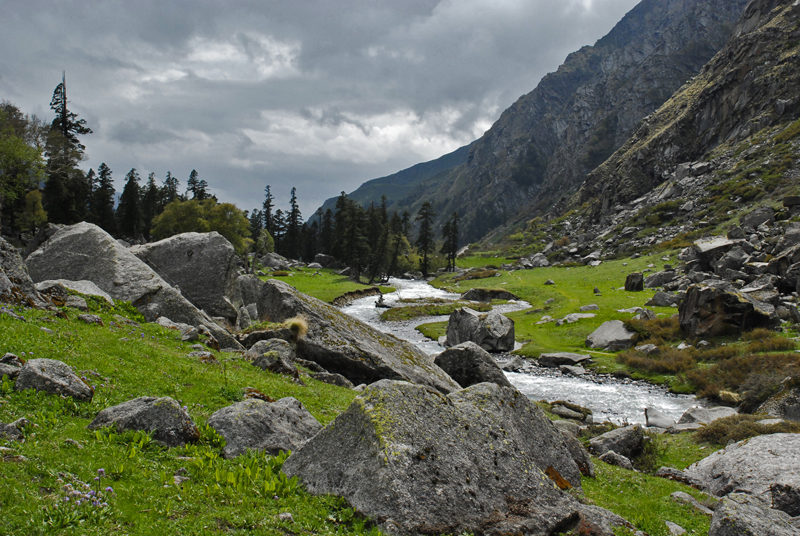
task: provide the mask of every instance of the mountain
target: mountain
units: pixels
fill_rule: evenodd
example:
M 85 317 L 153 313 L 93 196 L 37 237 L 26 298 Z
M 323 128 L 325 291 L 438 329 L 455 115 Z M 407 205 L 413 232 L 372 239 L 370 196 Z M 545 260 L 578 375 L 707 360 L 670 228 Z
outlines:
M 579 188 L 588 173 L 622 146 L 642 119 L 662 105 L 670 96 L 701 69 L 727 41 L 746 4 L 746 0 L 643 0 L 594 46 L 587 46 L 570 55 L 557 71 L 544 77 L 535 90 L 519 98 L 481 138 L 469 146 L 467 159 L 425 178 L 421 175 L 403 191 L 404 198 L 390 199 L 390 209 L 416 211 L 422 202 L 430 200 L 441 221 L 457 210 L 462 217 L 462 242 L 475 241 L 500 225 L 526 220 L 549 209 L 570 196 Z M 365 185 L 352 194 L 365 201 L 379 201 L 381 191 Z
M 591 222 L 596 223 L 618 211 L 618 207 L 652 190 L 657 186 L 676 178 L 675 172 L 679 164 L 700 159 L 705 154 L 723 145 L 734 146 L 745 140 L 753 139 L 752 145 L 763 143 L 754 135 L 797 118 L 800 108 L 797 92 L 800 75 L 800 29 L 797 25 L 800 4 L 792 0 L 754 0 L 747 7 L 729 43 L 704 67 L 699 75 L 683 87 L 654 114 L 645 119 L 621 149 L 590 174 L 573 205 L 591 204 Z
M 379 201 L 384 194 L 387 198 L 387 203 L 393 206 L 412 203 L 408 196 L 413 196 L 415 189 L 422 183 L 432 179 L 443 172 L 448 171 L 466 162 L 469 153 L 470 145 L 460 148 L 435 160 L 415 165 L 409 168 L 388 176 L 371 180 L 363 184 L 356 190 L 347 196 L 364 205 Z M 329 198 L 321 207 L 323 212 L 328 209 L 334 210 L 337 198 Z

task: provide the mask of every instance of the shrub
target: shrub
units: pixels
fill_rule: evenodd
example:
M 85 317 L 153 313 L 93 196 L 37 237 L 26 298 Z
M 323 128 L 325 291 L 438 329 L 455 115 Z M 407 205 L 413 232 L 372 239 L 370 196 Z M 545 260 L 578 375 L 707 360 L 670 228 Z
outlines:
M 800 374 L 800 355 L 793 353 L 783 353 L 781 354 L 762 354 L 758 355 L 750 354 L 731 358 L 707 368 L 697 369 L 686 372 L 686 379 L 697 387 L 697 393 L 699 397 L 715 398 L 719 396 L 720 391 L 734 391 L 740 393 L 747 404 L 751 405 L 764 395 L 766 389 L 765 384 L 772 382 L 778 383 L 788 376 L 794 376 Z M 745 391 L 749 385 L 754 391 Z M 761 380 L 756 376 L 764 376 Z
M 499 272 L 495 270 L 487 269 L 489 270 L 481 270 L 473 272 L 469 272 L 456 278 L 452 281 L 457 282 L 472 280 L 483 279 L 497 276 Z
M 681 339 L 681 333 L 678 317 L 659 317 L 652 320 L 629 320 L 624 323 L 628 329 L 637 333 L 640 339 L 652 344 L 661 345 L 668 341 L 676 341 Z
M 739 441 L 759 435 L 779 433 L 800 433 L 800 423 L 790 422 L 784 422 L 772 425 L 759 424 L 758 421 L 767 418 L 762 415 L 735 415 L 717 420 L 693 433 L 696 440 L 702 442 L 725 446 L 730 441 Z
M 675 374 L 687 371 L 696 367 L 697 363 L 690 352 L 673 348 L 664 348 L 660 354 L 649 356 L 643 355 L 634 350 L 621 353 L 617 357 L 617 361 L 630 367 L 647 373 L 668 374 Z
M 289 329 L 292 332 L 295 342 L 305 336 L 308 332 L 308 324 L 306 319 L 303 315 L 299 315 L 285 321 L 284 325 L 285 324 Z
M 278 277 L 284 277 L 289 276 L 289 272 L 281 270 L 277 270 L 279 271 L 273 271 L 271 275 Z

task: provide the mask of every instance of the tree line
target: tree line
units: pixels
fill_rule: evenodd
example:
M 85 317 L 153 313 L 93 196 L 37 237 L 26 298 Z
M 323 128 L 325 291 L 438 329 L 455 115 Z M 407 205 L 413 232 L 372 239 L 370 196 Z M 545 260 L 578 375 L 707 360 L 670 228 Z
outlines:
M 49 105 L 56 117 L 49 123 L 33 115 L 25 115 L 9 101 L 0 101 L 0 227 L 13 232 L 34 234 L 45 223 L 71 224 L 84 221 L 96 224 L 114 236 L 136 241 L 157 240 L 181 233 L 218 231 L 231 242 L 239 253 L 254 251 L 261 254 L 276 252 L 286 257 L 311 262 L 318 253 L 329 254 L 352 269 L 355 275 L 373 282 L 390 275 L 419 269 L 424 274 L 444 266 L 454 270 L 458 243 L 458 214 L 454 213 L 442 230 L 441 241 L 437 241 L 433 226 L 435 213 L 430 203 L 424 203 L 413 219 L 409 212 L 388 214 L 385 196 L 379 205 L 362 206 L 342 192 L 333 210 L 318 210 L 311 222 L 303 222 L 295 188 L 291 188 L 288 212 L 275 208 L 275 199 L 268 184 L 262 206 L 249 212 L 228 203 L 222 203 L 209 192 L 209 184 L 193 169 L 182 192 L 179 180 L 168 171 L 160 185 L 154 173 L 149 173 L 145 183 L 135 167 L 126 173 L 122 191 L 117 199 L 112 170 L 104 163 L 86 173 L 77 166 L 85 157 L 85 147 L 80 138 L 93 132 L 86 122 L 69 109 L 65 79 L 63 76 Z M 412 228 L 419 231 L 412 237 Z

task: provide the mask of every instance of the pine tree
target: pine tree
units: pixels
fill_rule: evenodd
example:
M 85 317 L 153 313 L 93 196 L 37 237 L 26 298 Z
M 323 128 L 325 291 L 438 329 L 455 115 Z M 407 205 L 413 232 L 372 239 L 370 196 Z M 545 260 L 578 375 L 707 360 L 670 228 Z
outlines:
M 424 202 L 421 206 L 416 216 L 415 220 L 420 223 L 420 229 L 418 238 L 415 244 L 422 254 L 422 259 L 420 269 L 426 278 L 428 274 L 429 261 L 428 254 L 435 252 L 435 237 L 433 229 L 434 218 L 436 215 L 429 202 Z
M 301 231 L 302 225 L 302 218 L 297 201 L 296 188 L 291 188 L 290 209 L 286 219 L 286 238 L 284 247 L 285 255 L 290 258 L 295 259 L 299 258 L 300 254 L 303 250 Z
M 403 221 L 396 211 L 392 215 L 389 224 L 389 232 L 390 236 L 389 249 L 389 256 L 387 273 L 391 275 L 396 273 L 397 269 L 398 261 L 401 255 L 405 254 L 409 244 L 403 229 Z
M 253 240 L 258 241 L 261 234 L 261 232 L 264 228 L 263 223 L 263 214 L 261 210 L 257 209 L 253 209 L 253 211 L 249 214 L 248 218 L 250 224 L 251 236 Z
M 274 215 L 273 217 L 274 198 L 271 193 L 270 185 L 265 186 L 265 198 L 262 207 L 262 214 L 264 227 L 272 234 L 274 234 Z
M 278 208 L 273 217 L 273 223 L 272 221 L 273 228 L 270 232 L 273 238 L 275 246 L 275 251 L 283 256 L 285 252 L 284 246 L 284 242 L 286 227 L 286 223 L 283 211 Z
M 192 200 L 202 201 L 211 197 L 208 191 L 208 185 L 206 181 L 199 179 L 199 174 L 194 168 L 190 174 L 189 179 L 187 182 L 187 189 L 186 194 L 192 193 L 191 201 Z
M 444 224 L 442 231 L 443 244 L 440 251 L 446 258 L 448 271 L 455 271 L 455 263 L 458 250 L 459 233 L 458 226 L 459 217 L 457 212 L 454 212 L 451 218 Z
M 168 171 L 165 179 L 159 193 L 159 202 L 158 213 L 161 213 L 167 205 L 177 200 L 182 199 L 182 197 L 179 192 L 179 182 L 177 178 L 171 175 L 171 172 Z
M 363 269 L 369 262 L 370 249 L 366 234 L 367 221 L 365 210 L 357 203 L 345 197 L 342 210 L 341 225 L 342 232 L 340 238 L 341 260 L 354 271 L 354 279 L 358 280 Z M 337 224 L 337 236 L 341 227 Z
M 317 253 L 319 252 L 319 223 L 315 220 L 309 225 L 303 223 L 303 245 L 304 243 L 303 259 L 307 262 L 313 262 Z
M 116 214 L 118 232 L 123 236 L 135 239 L 142 235 L 143 225 L 143 219 L 141 207 L 141 196 L 139 183 L 140 178 L 135 168 L 132 168 L 126 176 L 126 181 L 120 199 Z
M 160 190 L 155 180 L 155 173 L 151 172 L 148 176 L 148 181 L 142 193 L 141 202 L 141 209 L 143 221 L 143 235 L 149 240 L 152 221 L 159 213 Z
M 77 166 L 84 157 L 85 146 L 81 143 L 78 136 L 92 133 L 91 129 L 87 127 L 85 119 L 78 119 L 76 113 L 69 111 L 66 89 L 65 75 L 63 75 L 61 84 L 56 87 L 50 105 L 51 109 L 57 114 L 51 125 L 47 137 L 45 150 L 48 157 L 46 169 L 47 181 L 43 194 L 43 202 L 51 222 L 71 224 L 84 219 L 87 214 L 90 191 L 87 187 L 85 176 Z
M 321 253 L 330 255 L 333 250 L 334 236 L 334 219 L 333 212 L 329 207 L 321 217 L 321 224 L 319 240 L 320 246 L 319 248 Z M 320 208 L 318 212 L 322 212 Z
M 91 204 L 92 208 L 93 222 L 112 235 L 116 234 L 116 223 L 114 214 L 115 192 L 112 176 L 112 170 L 103 162 L 98 168 L 97 180 L 94 188 L 93 188 Z
M 381 199 L 381 204 L 379 208 L 373 210 L 369 220 L 369 226 L 370 233 L 369 242 L 373 247 L 370 262 L 370 273 L 369 284 L 373 284 L 377 277 L 385 275 L 388 267 L 388 248 L 390 231 L 389 227 L 388 214 L 386 204 L 387 198 L 384 194 Z

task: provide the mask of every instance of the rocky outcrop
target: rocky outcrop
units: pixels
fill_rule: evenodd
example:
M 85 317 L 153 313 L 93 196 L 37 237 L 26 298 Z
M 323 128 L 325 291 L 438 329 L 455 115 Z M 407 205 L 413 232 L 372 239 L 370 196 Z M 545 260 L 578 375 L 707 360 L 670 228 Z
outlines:
M 758 436 L 734 444 L 712 454 L 687 468 L 685 473 L 701 483 L 705 491 L 719 497 L 735 492 L 742 492 L 755 496 L 774 508 L 785 512 L 792 516 L 800 516 L 800 458 L 796 455 L 800 450 L 800 434 L 775 434 Z
M 89 280 L 114 299 L 131 302 L 143 315 L 149 323 L 163 316 L 173 321 L 196 326 L 205 325 L 224 348 L 242 349 L 231 335 L 193 305 L 149 267 L 99 227 L 84 222 L 59 229 L 44 245 L 29 256 L 26 262 L 32 279 L 38 282 L 56 279 L 65 279 L 74 281 Z
M 482 314 L 467 307 L 463 307 L 453 312 L 450 316 L 447 329 L 447 346 L 455 346 L 470 341 L 475 343 L 485 350 L 491 352 L 509 352 L 514 350 L 515 336 L 514 321 L 493 310 L 487 314 Z
M 184 408 L 176 401 L 169 397 L 140 397 L 105 409 L 99 412 L 87 428 L 93 430 L 113 426 L 118 431 L 132 430 L 145 431 L 152 434 L 153 440 L 169 447 L 181 446 L 187 443 L 196 441 L 200 438 L 199 430 Z
M 7 302 L 35 307 L 42 307 L 46 305 L 32 281 L 25 263 L 18 251 L 0 237 L 0 302 Z
M 575 366 L 589 362 L 592 356 L 565 352 L 558 352 L 556 353 L 542 353 L 538 360 L 538 365 L 543 367 L 556 368 L 564 365 L 569 366 Z
M 304 316 L 309 326 L 309 334 L 297 341 L 297 358 L 315 362 L 329 372 L 341 374 L 354 384 L 371 383 L 383 379 L 403 380 L 432 387 L 445 393 L 460 389 L 459 385 L 433 363 L 433 359 L 411 344 L 379 331 L 341 312 L 330 305 L 301 293 L 287 284 L 276 280 L 262 282 L 257 304 L 259 319 L 263 321 L 281 322 L 299 315 Z
M 641 292 L 644 288 L 644 278 L 642 273 L 638 272 L 636 273 L 632 273 L 627 275 L 624 287 L 625 291 L 632 292 Z
M 796 386 L 794 382 L 790 380 L 782 382 L 781 390 L 763 403 L 755 412 L 757 414 L 766 414 L 776 418 L 798 422 L 800 421 L 800 386 Z
M 494 383 L 501 386 L 512 388 L 513 387 L 489 353 L 473 342 L 469 341 L 448 349 L 436 356 L 434 363 L 443 370 L 461 386 L 465 388 L 475 384 L 486 382 Z
M 238 269 L 236 252 L 230 242 L 217 232 L 201 233 L 190 232 L 177 235 L 152 243 L 130 248 L 130 252 L 149 266 L 160 276 L 172 286 L 180 289 L 181 294 L 197 307 L 212 316 L 223 317 L 232 322 L 236 321 L 239 309 L 243 304 L 237 283 Z
M 714 281 L 691 286 L 687 291 L 686 297 L 679 306 L 679 318 L 681 329 L 686 336 L 693 337 L 709 337 L 727 334 L 736 334 L 756 328 L 773 326 L 776 322 L 774 306 L 757 300 L 750 295 L 739 291 L 726 281 Z
M 757 498 L 743 493 L 732 493 L 721 501 L 714 512 L 708 536 L 797 536 L 798 528 L 791 523 L 790 516 L 783 512 L 769 508 L 768 504 Z
M 75 401 L 90 402 L 94 394 L 92 388 L 79 378 L 68 365 L 60 361 L 49 359 L 31 359 L 23 365 L 17 377 L 14 387 L 18 391 L 30 389 L 56 395 L 72 397 Z
M 369 387 L 351 406 L 285 462 L 282 470 L 289 476 L 298 476 L 312 494 L 333 494 L 345 497 L 353 507 L 376 521 L 381 529 L 392 534 L 460 533 L 466 531 L 487 533 L 520 533 L 543 536 L 572 529 L 592 514 L 583 511 L 574 499 L 560 491 L 548 475 L 565 485 L 580 486 L 580 472 L 565 446 L 561 434 L 539 409 L 516 391 L 491 384 L 481 384 L 444 396 L 431 389 L 402 382 L 381 381 Z
M 645 408 L 646 427 L 651 427 L 667 429 L 675 425 L 675 421 L 664 414 L 653 408 Z
M 265 452 L 271 455 L 276 455 L 282 451 L 296 451 L 323 428 L 300 402 L 288 396 L 273 403 L 253 398 L 245 400 L 223 408 L 212 414 L 208 421 L 209 425 L 227 440 L 222 454 L 226 458 L 232 458 L 246 453 L 248 449 Z
M 4 377 L 8 377 L 8 379 L 13 380 L 17 378 L 24 364 L 16 355 L 7 352 L 0 360 L 0 380 Z

